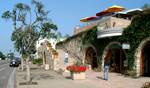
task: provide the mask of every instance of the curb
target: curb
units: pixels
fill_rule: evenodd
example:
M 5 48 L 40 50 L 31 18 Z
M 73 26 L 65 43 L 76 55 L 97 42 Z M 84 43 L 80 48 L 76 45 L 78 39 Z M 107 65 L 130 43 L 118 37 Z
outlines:
M 15 79 L 16 75 L 15 77 L 16 68 L 14 68 L 14 69 L 10 76 L 8 80 L 7 88 L 16 88 L 16 80 Z

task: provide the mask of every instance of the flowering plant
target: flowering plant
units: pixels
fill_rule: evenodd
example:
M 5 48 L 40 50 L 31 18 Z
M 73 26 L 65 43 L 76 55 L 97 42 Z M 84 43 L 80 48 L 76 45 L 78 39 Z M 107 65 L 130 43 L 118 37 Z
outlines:
M 69 65 L 71 66 L 67 66 L 67 70 L 69 70 L 71 72 L 80 73 L 81 72 L 85 72 L 87 69 L 87 67 L 82 65 L 81 66 L 73 65 Z

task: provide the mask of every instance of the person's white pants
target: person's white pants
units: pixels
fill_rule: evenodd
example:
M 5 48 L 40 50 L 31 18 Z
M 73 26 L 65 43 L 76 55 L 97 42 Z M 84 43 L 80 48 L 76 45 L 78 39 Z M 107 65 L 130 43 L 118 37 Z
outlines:
M 104 80 L 108 80 L 108 76 L 109 66 L 104 66 Z

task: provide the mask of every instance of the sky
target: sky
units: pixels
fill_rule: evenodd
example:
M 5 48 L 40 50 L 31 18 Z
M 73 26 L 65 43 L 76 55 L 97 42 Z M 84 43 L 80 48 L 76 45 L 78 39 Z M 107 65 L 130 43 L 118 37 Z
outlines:
M 67 35 L 65 34 L 73 35 L 74 29 L 76 25 L 81 25 L 84 24 L 80 22 L 80 19 L 84 17 L 93 16 L 97 15 L 95 14 L 113 5 L 119 5 L 125 7 L 126 9 L 130 9 L 139 8 L 143 6 L 146 3 L 150 4 L 150 1 L 148 0 L 40 0 L 44 5 L 46 10 L 50 11 L 48 17 L 52 19 L 53 23 L 54 23 L 57 25 L 58 29 L 58 31 L 62 33 L 62 35 Z M 14 48 L 13 43 L 11 40 L 11 34 L 13 30 L 13 26 L 11 21 L 7 21 L 1 18 L 2 13 L 7 10 L 12 10 L 12 9 L 16 3 L 22 2 L 28 4 L 30 4 L 31 0 L 0 0 L 0 51 L 1 51 L 5 54 L 9 53 L 11 51 L 9 50 L 14 51 Z

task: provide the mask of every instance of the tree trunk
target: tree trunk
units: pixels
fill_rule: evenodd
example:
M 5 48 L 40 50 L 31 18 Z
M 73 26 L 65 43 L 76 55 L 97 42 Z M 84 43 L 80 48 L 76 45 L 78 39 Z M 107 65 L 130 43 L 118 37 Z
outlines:
M 31 81 L 31 76 L 29 64 L 29 57 L 27 57 L 26 60 L 26 69 L 27 73 L 26 78 L 27 83 L 30 83 Z
M 24 58 L 22 56 L 21 61 L 21 69 L 23 72 L 24 68 Z
M 44 67 L 46 63 L 45 62 L 45 57 L 44 52 L 42 52 L 43 64 Z
M 44 60 L 45 64 L 47 64 L 46 55 L 45 50 L 44 52 Z

